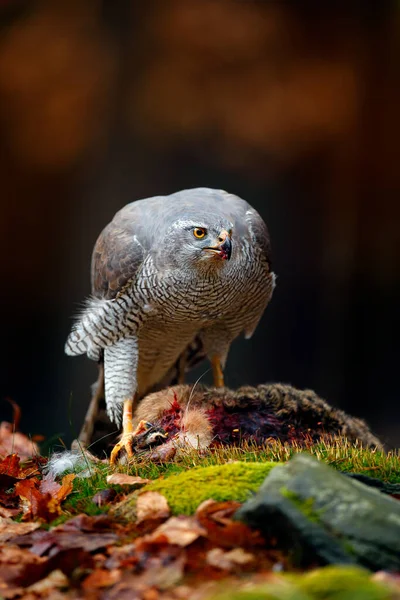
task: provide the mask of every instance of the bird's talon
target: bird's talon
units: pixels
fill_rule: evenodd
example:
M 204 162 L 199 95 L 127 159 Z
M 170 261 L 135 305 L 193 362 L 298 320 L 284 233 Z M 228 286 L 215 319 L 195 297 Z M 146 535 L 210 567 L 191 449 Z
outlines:
M 120 453 L 124 449 L 129 459 L 133 457 L 132 443 L 133 439 L 132 434 L 125 434 L 121 439 L 114 447 L 111 453 L 110 460 L 110 464 L 116 464 Z
M 138 424 L 136 428 L 133 433 L 133 437 L 135 437 L 141 434 L 145 433 L 149 430 L 155 426 L 151 423 L 147 421 L 143 420 L 141 420 Z

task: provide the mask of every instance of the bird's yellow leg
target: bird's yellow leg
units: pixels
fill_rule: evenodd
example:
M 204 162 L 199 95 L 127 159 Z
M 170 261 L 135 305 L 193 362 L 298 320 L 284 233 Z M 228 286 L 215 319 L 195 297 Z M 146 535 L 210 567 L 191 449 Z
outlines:
M 224 378 L 220 359 L 218 355 L 214 355 L 211 359 L 211 362 L 213 374 L 214 387 L 220 388 L 224 387 Z
M 133 400 L 125 400 L 123 406 L 123 419 L 122 436 L 120 440 L 114 447 L 111 453 L 110 460 L 110 464 L 116 464 L 119 453 L 124 448 L 126 452 L 129 459 L 133 456 L 132 444 L 133 434 L 133 427 L 132 418 L 133 410 L 134 401 L 137 397 Z

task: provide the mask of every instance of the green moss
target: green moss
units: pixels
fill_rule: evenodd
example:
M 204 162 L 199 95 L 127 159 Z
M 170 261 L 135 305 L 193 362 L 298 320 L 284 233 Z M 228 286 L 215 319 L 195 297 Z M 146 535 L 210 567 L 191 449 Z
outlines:
M 314 498 L 303 499 L 298 496 L 295 492 L 285 487 L 280 488 L 280 493 L 286 498 L 310 521 L 318 523 L 320 522 L 319 514 L 314 508 Z
M 208 597 L 207 600 L 345 600 L 393 600 L 393 592 L 386 585 L 372 581 L 369 571 L 353 566 L 327 566 L 299 575 L 286 574 L 282 575 L 280 581 L 275 578 L 272 583 L 253 585 L 246 583 L 244 590 L 237 586 L 233 589 L 225 589 Z
M 371 575 L 368 571 L 358 567 L 350 566 L 327 566 L 305 574 L 297 578 L 297 584 L 300 589 L 316 600 L 391 600 L 392 594 L 387 587 L 380 583 L 371 580 Z
M 345 438 L 328 438 L 320 443 L 303 446 L 284 444 L 279 441 L 269 441 L 263 448 L 247 443 L 239 447 L 230 447 L 216 448 L 204 453 L 194 449 L 187 450 L 170 462 L 155 463 L 138 454 L 129 465 L 115 467 L 105 464 L 93 463 L 87 460 L 80 470 L 91 472 L 89 477 L 77 477 L 74 482 L 74 490 L 63 505 L 67 518 L 80 512 L 103 511 L 108 507 L 96 509 L 91 499 L 98 491 L 109 487 L 106 481 L 106 476 L 116 471 L 154 480 L 161 478 L 166 479 L 177 474 L 191 472 L 197 467 L 223 466 L 232 461 L 237 461 L 251 465 L 255 463 L 286 462 L 294 455 L 305 450 L 317 458 L 341 471 L 360 472 L 380 479 L 386 482 L 400 483 L 399 452 L 390 452 L 386 454 L 382 451 L 363 448 L 359 445 L 349 443 Z
M 227 589 L 224 585 L 224 589 L 208 597 L 207 600 L 313 600 L 310 596 L 301 591 L 293 584 L 287 582 L 282 579 L 280 583 L 260 584 L 252 586 L 246 585 L 247 589 L 239 590 L 237 588 L 233 589 Z
M 278 463 L 249 463 L 237 462 L 230 464 L 193 469 L 187 472 L 176 475 L 172 475 L 166 479 L 161 479 L 146 486 L 143 491 L 157 491 L 165 496 L 171 509 L 174 514 L 193 514 L 201 502 L 210 498 L 219 501 L 233 500 L 243 502 L 251 496 L 252 492 L 256 492 L 270 471 Z

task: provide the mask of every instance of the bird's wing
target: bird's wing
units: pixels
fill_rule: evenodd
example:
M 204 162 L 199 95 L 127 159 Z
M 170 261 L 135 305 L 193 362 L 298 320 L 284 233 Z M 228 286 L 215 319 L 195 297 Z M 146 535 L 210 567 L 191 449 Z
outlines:
M 265 288 L 266 292 L 265 296 L 265 300 L 258 313 L 254 317 L 246 326 L 244 330 L 245 338 L 248 339 L 252 336 L 271 297 L 275 286 L 275 275 L 272 271 L 271 260 L 271 249 L 269 233 L 266 224 L 258 212 L 244 200 L 234 195 L 227 195 L 227 200 L 232 213 L 238 235 L 246 238 L 261 254 L 265 262 Z
M 271 249 L 269 233 L 266 225 L 264 221 L 256 210 L 249 207 L 245 215 L 250 235 L 263 254 L 271 271 Z
M 268 292 L 265 298 L 265 301 L 258 314 L 255 315 L 253 320 L 248 323 L 244 331 L 245 337 L 246 339 L 250 339 L 257 327 L 266 307 L 272 296 L 275 285 L 275 275 L 272 271 L 271 258 L 271 249 L 269 233 L 266 224 L 258 213 L 253 208 L 249 208 L 246 212 L 246 220 L 251 239 L 260 250 L 266 262 L 266 278 L 265 285 Z
M 143 232 L 142 224 L 145 220 L 146 215 L 141 208 L 134 207 L 133 203 L 123 208 L 105 228 L 100 235 L 95 245 L 92 257 L 91 275 L 92 285 L 92 297 L 87 300 L 85 308 L 81 312 L 68 337 L 65 347 L 65 352 L 69 355 L 87 354 L 93 360 L 100 360 L 105 344 L 111 341 L 114 332 L 110 325 L 110 311 L 118 311 L 118 305 L 108 301 L 115 299 L 131 279 L 135 277 L 146 255 L 149 242 L 148 237 Z
M 126 206 L 116 214 L 113 220 L 107 225 L 98 238 L 93 251 L 91 269 L 92 295 L 98 298 L 112 299 L 134 278 L 149 249 L 150 242 L 144 226 L 143 212 L 139 203 L 133 203 Z

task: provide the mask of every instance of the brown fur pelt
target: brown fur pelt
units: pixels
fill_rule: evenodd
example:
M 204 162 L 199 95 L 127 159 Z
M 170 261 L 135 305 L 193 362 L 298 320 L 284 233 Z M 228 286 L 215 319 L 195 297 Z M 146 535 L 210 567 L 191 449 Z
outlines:
M 364 446 L 381 447 L 380 441 L 371 433 L 365 422 L 331 406 L 311 390 L 299 390 L 289 385 L 279 384 L 265 384 L 257 387 L 244 386 L 237 390 L 208 388 L 201 386 L 178 385 L 149 395 L 142 400 L 135 414 L 135 422 L 146 420 L 162 428 L 171 436 L 182 434 L 194 445 L 202 447 L 213 445 L 235 445 L 244 441 L 250 441 L 260 445 L 269 439 L 278 439 L 283 442 L 295 442 L 300 443 L 305 440 L 317 441 L 325 435 L 344 436 L 351 442 L 360 441 Z
M 134 427 L 142 420 L 152 423 L 156 428 L 168 433 L 168 444 L 188 444 L 200 449 L 212 446 L 239 445 L 246 441 L 259 445 L 273 439 L 291 443 L 316 442 L 326 436 L 342 436 L 352 443 L 357 441 L 368 447 L 382 447 L 381 443 L 372 433 L 364 421 L 348 415 L 343 411 L 332 407 L 312 390 L 300 390 L 285 384 L 266 384 L 255 387 L 245 386 L 236 390 L 208 388 L 203 386 L 178 385 L 149 394 L 139 404 L 134 417 Z M 118 434 L 106 417 L 104 398 L 100 398 L 97 410 L 89 410 L 79 440 L 86 446 L 91 445 L 92 451 L 99 456 L 109 452 Z

